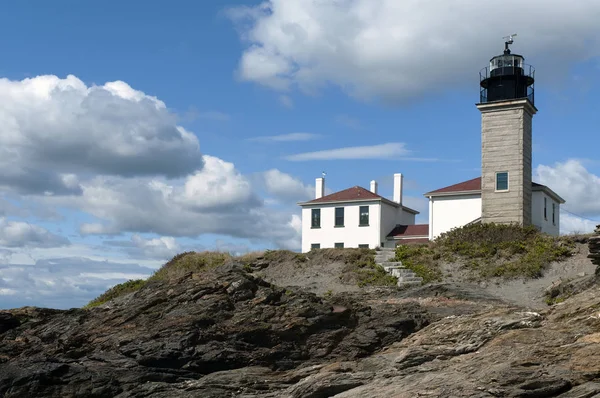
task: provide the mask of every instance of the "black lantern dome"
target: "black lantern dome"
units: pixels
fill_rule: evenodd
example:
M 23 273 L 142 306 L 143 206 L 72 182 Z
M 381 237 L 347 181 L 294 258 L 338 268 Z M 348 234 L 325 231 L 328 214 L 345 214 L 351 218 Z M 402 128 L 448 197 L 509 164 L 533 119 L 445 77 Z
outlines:
M 527 98 L 534 105 L 534 79 L 535 69 L 530 65 L 524 64 L 524 57 L 520 55 L 511 53 L 509 45 L 513 44 L 513 37 L 517 35 L 515 34 L 506 37 L 504 54 L 493 57 L 490 61 L 489 67 L 483 68 L 480 72 L 480 102 L 483 103 Z

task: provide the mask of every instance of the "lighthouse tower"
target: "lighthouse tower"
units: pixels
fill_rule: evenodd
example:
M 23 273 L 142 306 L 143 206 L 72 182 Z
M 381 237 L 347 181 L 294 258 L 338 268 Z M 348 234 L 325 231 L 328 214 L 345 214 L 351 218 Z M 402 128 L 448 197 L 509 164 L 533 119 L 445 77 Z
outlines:
M 525 64 L 523 56 L 511 53 L 510 47 L 513 43 L 514 34 L 505 38 L 505 48 L 503 54 L 494 57 L 490 60 L 489 65 L 480 71 L 480 101 L 477 106 L 482 116 L 482 178 L 481 182 L 482 222 L 509 223 L 517 223 L 525 226 L 531 224 L 532 212 L 532 119 L 537 110 L 534 104 L 534 67 Z

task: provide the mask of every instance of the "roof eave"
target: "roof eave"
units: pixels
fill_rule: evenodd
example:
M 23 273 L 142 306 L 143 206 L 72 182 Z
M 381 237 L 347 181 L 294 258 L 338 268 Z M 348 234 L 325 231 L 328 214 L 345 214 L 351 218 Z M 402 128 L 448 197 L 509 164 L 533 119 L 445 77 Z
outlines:
M 464 191 L 460 191 L 438 192 L 434 192 L 436 191 L 429 192 L 424 194 L 425 197 L 446 196 L 470 195 L 473 194 L 481 194 L 481 190 L 466 190 Z
M 337 200 L 318 202 L 308 201 L 310 202 L 298 202 L 297 204 L 300 206 L 312 206 L 330 204 L 343 203 L 366 202 L 379 201 L 383 201 L 381 200 L 385 198 L 370 198 L 366 199 L 362 199 L 342 200 Z
M 539 185 L 539 186 L 534 187 L 533 186 L 532 191 L 543 191 L 555 200 L 561 204 L 562 204 L 566 203 L 565 199 L 564 199 L 551 189 L 547 186 L 543 185 Z

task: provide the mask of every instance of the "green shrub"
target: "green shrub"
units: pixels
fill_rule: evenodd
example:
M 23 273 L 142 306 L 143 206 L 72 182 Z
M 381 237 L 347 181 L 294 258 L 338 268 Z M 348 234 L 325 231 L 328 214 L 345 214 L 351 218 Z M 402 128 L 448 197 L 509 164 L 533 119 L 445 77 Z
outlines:
M 374 259 L 376 251 L 372 249 L 362 248 L 348 248 L 346 249 L 323 249 L 325 256 L 334 256 L 339 260 L 343 260 L 347 265 L 344 271 L 350 273 L 355 277 L 357 285 L 361 287 L 370 286 L 393 286 L 397 285 L 397 278 L 387 273 L 382 266 L 376 264 Z
M 104 293 L 95 299 L 89 302 L 84 308 L 93 308 L 120 296 L 137 291 L 143 287 L 146 283 L 146 280 L 137 279 L 139 280 L 129 280 L 126 282 L 116 285 L 108 290 Z
M 230 254 L 222 252 L 216 252 L 207 251 L 203 252 L 185 252 L 177 255 L 154 273 L 148 280 L 165 280 L 176 279 L 191 272 L 198 272 L 220 266 L 233 258 Z
M 503 277 L 524 277 L 533 278 L 541 276 L 544 270 L 551 262 L 558 261 L 571 255 L 575 242 L 571 240 L 541 233 L 533 226 L 524 227 L 514 224 L 479 223 L 456 228 L 441 235 L 427 245 L 401 245 L 396 250 L 396 260 L 402 261 L 403 265 L 412 270 L 426 282 L 440 280 L 442 275 L 439 268 L 439 261 L 460 262 L 478 278 Z
M 413 271 L 418 276 L 423 278 L 423 283 L 428 283 L 442 280 L 442 274 L 437 265 L 437 260 L 441 256 L 429 247 L 429 245 L 415 244 L 412 245 L 400 245 L 396 247 L 395 258 L 396 261 L 401 261 L 403 266 Z

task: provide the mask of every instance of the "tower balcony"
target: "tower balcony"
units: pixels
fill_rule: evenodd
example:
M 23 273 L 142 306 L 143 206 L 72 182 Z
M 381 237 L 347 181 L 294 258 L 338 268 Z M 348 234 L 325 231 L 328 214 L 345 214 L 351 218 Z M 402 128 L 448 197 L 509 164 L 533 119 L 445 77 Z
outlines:
M 490 62 L 490 66 L 481 69 L 480 74 L 480 103 L 527 98 L 534 105 L 534 93 L 535 69 L 533 66 L 523 63 L 522 57 L 515 55 L 503 55 L 493 58 Z

